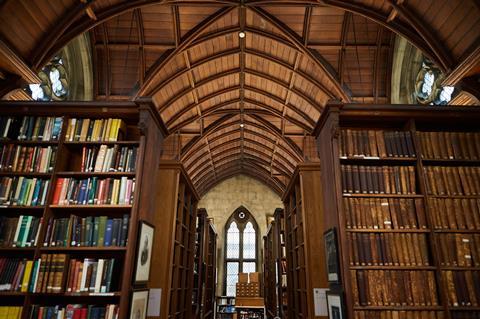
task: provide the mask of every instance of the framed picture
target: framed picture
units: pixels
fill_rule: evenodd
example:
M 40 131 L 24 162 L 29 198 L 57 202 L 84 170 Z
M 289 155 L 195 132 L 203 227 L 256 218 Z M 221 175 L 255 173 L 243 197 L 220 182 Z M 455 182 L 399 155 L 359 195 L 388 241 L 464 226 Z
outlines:
M 148 282 L 149 278 L 152 251 L 154 236 L 154 226 L 144 221 L 139 221 L 138 237 L 136 257 L 136 265 L 134 277 L 134 285 L 144 284 Z
M 148 295 L 149 293 L 148 288 L 144 290 L 139 290 L 133 291 L 132 297 L 131 300 L 131 305 L 130 314 L 129 318 L 134 319 L 145 319 L 147 316 Z
M 342 319 L 346 318 L 345 309 L 343 303 L 343 299 L 341 294 L 339 293 L 335 293 L 328 291 L 327 292 L 327 301 L 328 315 L 329 319 Z
M 340 277 L 338 259 L 338 255 L 337 238 L 335 228 L 331 228 L 324 233 L 324 239 L 326 256 L 328 280 L 330 283 L 334 283 L 339 284 L 340 282 Z

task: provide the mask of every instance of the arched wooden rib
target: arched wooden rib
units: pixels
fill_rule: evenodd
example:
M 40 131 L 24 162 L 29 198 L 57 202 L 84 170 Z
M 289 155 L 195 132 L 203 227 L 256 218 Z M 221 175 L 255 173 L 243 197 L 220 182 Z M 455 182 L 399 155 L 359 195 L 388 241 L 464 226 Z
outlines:
M 339 98 L 346 102 L 351 102 L 351 97 L 345 91 L 339 82 L 335 71 L 331 65 L 322 58 L 319 54 L 317 55 L 311 51 L 303 44 L 301 39 L 294 31 L 289 28 L 282 22 L 272 15 L 261 8 L 257 7 L 251 7 L 250 9 L 270 23 L 274 26 L 303 53 L 308 58 L 322 69 L 324 70 L 325 74 L 330 80 L 336 89 Z
M 291 152 L 282 144 L 277 144 L 276 141 L 256 131 L 251 130 L 245 127 L 243 129 L 244 133 L 252 135 L 261 139 L 273 145 L 277 145 L 277 147 L 294 159 L 296 157 L 292 157 Z M 199 151 L 206 147 L 200 144 L 192 153 L 192 155 L 188 160 L 184 159 L 187 171 L 196 167 L 195 165 L 198 161 L 204 154 Z M 240 127 L 231 131 L 228 131 L 218 135 L 209 138 L 209 144 L 214 144 L 217 140 L 228 137 L 229 135 L 240 134 Z M 242 137 L 231 140 L 227 140 L 210 148 L 210 150 L 212 153 L 217 149 L 228 144 L 238 142 L 242 140 Z M 269 148 L 264 142 L 263 144 L 251 139 L 244 135 L 243 138 L 245 141 L 266 148 L 269 152 L 273 152 L 273 148 Z M 292 163 L 292 161 L 286 158 L 282 155 L 280 153 L 276 153 L 283 161 L 289 165 L 292 170 L 294 169 L 296 164 Z

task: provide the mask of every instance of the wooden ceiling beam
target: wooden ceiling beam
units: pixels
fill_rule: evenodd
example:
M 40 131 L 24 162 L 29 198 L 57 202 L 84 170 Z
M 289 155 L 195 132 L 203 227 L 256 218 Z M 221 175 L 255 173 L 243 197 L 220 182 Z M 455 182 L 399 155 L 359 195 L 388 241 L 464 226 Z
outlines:
M 106 64 L 105 71 L 105 95 L 108 100 L 110 97 L 110 79 L 111 73 L 110 56 L 110 52 L 108 46 L 108 33 L 107 28 L 105 24 L 102 25 L 103 36 L 103 40 L 105 52 L 105 66 Z
M 22 77 L 26 83 L 32 83 L 30 84 L 36 83 L 38 84 L 42 82 L 37 73 L 33 70 L 32 70 L 18 53 L 2 39 L 0 39 L 0 56 L 4 62 L 12 67 L 12 72 L 15 71 L 15 74 Z
M 437 56 L 436 52 L 432 51 L 430 47 L 416 31 L 409 26 L 402 23 L 397 20 L 395 20 L 388 22 L 387 19 L 389 17 L 371 8 L 370 8 L 361 4 L 348 1 L 338 0 L 322 0 L 323 3 L 330 6 L 339 8 L 359 15 L 369 19 L 377 23 L 402 36 L 421 50 L 429 59 L 440 67 L 444 64 L 440 62 L 441 59 Z
M 143 21 L 142 15 L 140 9 L 135 9 L 134 12 L 135 18 L 136 20 L 137 30 L 139 41 L 139 49 L 138 47 L 140 59 L 139 60 L 139 81 L 140 85 L 142 85 L 144 80 L 146 71 L 145 52 L 144 50 L 145 46 L 145 39 Z
M 181 39 L 180 22 L 180 18 L 178 6 L 174 5 L 172 7 L 171 5 L 172 17 L 172 25 L 173 35 L 175 43 L 175 48 L 176 46 L 177 48 L 180 43 Z
M 305 9 L 304 21 L 302 33 L 302 38 L 305 46 L 308 46 L 310 30 L 311 22 L 312 11 L 312 7 L 311 6 L 307 6 Z
M 76 20 L 80 18 L 91 5 L 92 0 L 87 1 L 75 1 L 73 5 L 65 11 L 66 13 L 57 21 L 53 25 L 50 30 L 45 30 L 45 36 L 40 40 L 39 40 L 31 58 L 29 59 L 34 69 L 38 72 L 44 64 L 44 59 L 53 46 L 55 45 L 61 36 Z
M 350 102 L 351 98 L 349 94 L 348 95 L 343 86 L 339 83 L 338 77 L 334 69 L 320 54 L 316 54 L 307 48 L 296 33 L 287 26 L 277 18 L 261 8 L 255 7 L 251 7 L 250 9 L 270 23 L 282 32 L 283 35 L 290 41 L 308 58 L 315 64 L 321 68 L 325 72 L 325 76 L 330 80 L 338 94 L 337 97 L 342 100 L 346 102 Z
M 379 25 L 377 32 L 377 40 L 376 38 L 377 45 L 375 53 L 373 76 L 374 76 L 373 84 L 373 94 L 375 103 L 378 103 L 379 91 L 380 74 L 379 73 L 380 68 L 381 52 L 382 48 L 381 45 L 383 38 L 383 32 L 384 28 L 380 26 Z
M 453 65 L 453 60 L 450 54 L 441 41 L 428 27 L 416 14 L 416 13 L 411 10 L 409 10 L 406 4 L 397 4 L 395 0 L 387 0 L 391 7 L 416 31 L 430 48 L 437 58 L 439 65 L 438 65 L 446 74 L 450 71 Z
M 137 96 L 152 95 L 150 89 L 152 88 L 153 82 L 156 76 L 162 69 L 166 65 L 176 56 L 187 48 L 194 40 L 198 38 L 200 34 L 218 20 L 224 16 L 232 11 L 235 8 L 233 7 L 228 7 L 222 8 L 206 18 L 195 27 L 190 30 L 181 40 L 181 41 L 175 49 L 167 55 L 162 57 L 158 60 L 155 63 L 151 68 L 151 71 L 147 77 L 144 84 L 140 89 L 137 94 Z
M 344 80 L 344 76 L 345 62 L 344 64 L 346 49 L 346 44 L 348 31 L 351 19 L 352 19 L 352 15 L 349 11 L 345 11 L 342 23 L 341 36 L 340 43 L 341 41 L 341 50 L 339 53 L 339 58 L 338 67 L 339 73 L 340 83 L 343 87 L 345 81 Z
M 109 48 L 113 50 L 125 50 L 129 49 L 133 47 L 139 47 L 139 49 L 155 51 L 164 51 L 176 48 L 174 43 L 168 43 L 146 44 L 135 43 L 117 42 L 109 42 Z M 98 49 L 102 49 L 103 47 L 103 43 L 94 43 L 94 47 Z
M 470 53 L 463 58 L 460 59 L 461 62 L 457 65 L 455 67 L 450 73 L 446 75 L 445 79 L 442 81 L 442 85 L 446 85 L 453 86 L 457 85 L 463 78 L 467 77 L 469 73 L 476 67 L 480 66 L 480 46 L 478 45 L 472 50 L 470 50 Z

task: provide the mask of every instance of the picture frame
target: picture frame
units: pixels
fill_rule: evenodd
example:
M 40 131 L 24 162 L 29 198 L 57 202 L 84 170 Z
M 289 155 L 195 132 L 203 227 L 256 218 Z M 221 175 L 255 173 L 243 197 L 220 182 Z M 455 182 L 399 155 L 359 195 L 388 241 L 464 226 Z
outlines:
M 140 290 L 134 290 L 132 293 L 130 304 L 130 314 L 129 318 L 132 319 L 146 319 L 147 315 L 147 310 L 149 294 L 149 290 L 147 289 L 142 289 Z
M 338 257 L 338 243 L 337 236 L 335 228 L 331 228 L 324 232 L 325 256 L 328 280 L 329 283 L 340 284 L 341 282 Z
M 344 304 L 343 295 L 340 293 L 335 292 L 327 291 L 326 296 L 327 294 L 327 300 L 328 318 L 331 319 L 342 319 L 346 318 L 346 313 Z
M 137 246 L 135 264 L 135 270 L 133 278 L 133 285 L 143 285 L 147 283 L 149 279 L 150 273 L 150 269 L 153 244 L 155 228 L 153 225 L 143 220 L 140 219 L 138 229 Z

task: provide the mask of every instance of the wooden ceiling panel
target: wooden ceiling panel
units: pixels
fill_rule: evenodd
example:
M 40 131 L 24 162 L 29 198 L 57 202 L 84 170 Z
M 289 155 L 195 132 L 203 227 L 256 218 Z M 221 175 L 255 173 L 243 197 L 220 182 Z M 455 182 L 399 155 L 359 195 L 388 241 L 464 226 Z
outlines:
M 153 6 L 149 6 L 141 9 L 141 14 L 143 22 L 144 36 L 146 44 L 171 44 L 175 45 L 175 37 L 174 24 L 172 10 L 170 7 L 162 5 L 157 5 Z
M 334 8 L 328 7 L 318 7 L 312 9 L 311 19 L 308 37 L 309 43 L 325 43 L 329 44 L 332 43 L 336 44 L 340 42 L 342 30 L 342 25 L 344 18 L 345 11 Z
M 279 30 L 274 26 L 256 13 L 251 10 L 246 10 L 246 25 L 253 28 L 258 29 L 265 32 L 269 34 L 272 34 L 285 40 L 287 40 L 280 30 Z
M 358 51 L 353 48 L 351 49 L 345 49 L 344 72 L 345 81 L 350 89 L 351 89 L 354 96 L 372 96 L 372 85 L 364 85 L 367 83 L 373 83 L 374 81 L 373 67 L 375 58 L 375 49 L 366 50 L 362 55 L 358 54 Z
M 377 35 L 378 29 L 382 27 L 376 23 L 364 17 L 356 15 L 353 15 L 348 25 L 348 29 L 346 35 L 346 44 L 360 45 L 369 44 L 375 45 L 377 39 Z
M 105 32 L 108 34 L 108 39 L 110 43 L 114 44 L 118 43 L 125 44 L 134 43 L 138 45 L 139 41 L 138 27 L 137 22 L 134 15 L 134 11 L 130 11 L 118 16 L 113 18 L 105 23 L 104 25 L 106 28 Z
M 192 7 L 184 6 L 179 6 L 178 9 L 180 17 L 179 22 L 180 29 L 180 33 L 182 37 L 187 33 L 193 29 L 208 17 L 218 10 L 218 7 L 208 7 L 196 6 Z
M 265 7 L 265 10 L 271 14 L 277 17 L 292 30 L 299 36 L 302 37 L 304 29 L 304 21 L 307 9 L 303 7 Z
M 223 30 L 230 29 L 233 27 L 238 26 L 239 23 L 238 18 L 238 10 L 232 10 L 232 11 L 228 13 L 223 17 L 219 19 L 205 30 L 202 35 L 209 34 L 213 34 L 219 31 Z
M 145 65 L 146 69 L 147 72 L 155 63 L 161 56 L 165 54 L 166 50 L 161 50 L 144 48 Z
M 190 48 L 189 49 L 189 58 L 192 64 L 194 64 L 199 61 L 230 49 L 239 47 L 238 37 L 233 34 L 227 34 L 222 36 L 216 37 L 210 41 L 202 42 Z

